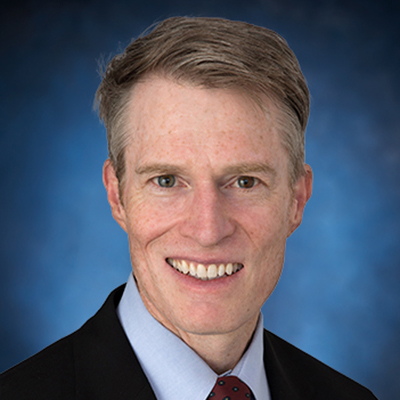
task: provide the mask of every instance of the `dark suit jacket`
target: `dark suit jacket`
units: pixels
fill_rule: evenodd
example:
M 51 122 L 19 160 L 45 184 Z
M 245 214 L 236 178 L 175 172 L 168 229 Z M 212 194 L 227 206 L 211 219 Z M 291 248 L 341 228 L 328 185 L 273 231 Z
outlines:
M 157 400 L 119 322 L 116 309 L 124 288 L 120 287 L 111 294 L 101 309 L 76 332 L 62 339 L 25 361 L 2 374 L 0 382 L 0 400 L 27 400 L 31 399 L 52 400 L 92 399 L 101 400 Z M 269 332 L 265 330 L 264 341 L 264 359 L 272 400 L 361 400 L 375 399 L 371 392 Z

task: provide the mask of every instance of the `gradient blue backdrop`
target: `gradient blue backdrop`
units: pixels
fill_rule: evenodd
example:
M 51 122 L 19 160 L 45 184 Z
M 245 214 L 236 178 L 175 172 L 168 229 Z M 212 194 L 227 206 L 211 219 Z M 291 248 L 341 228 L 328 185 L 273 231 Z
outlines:
M 289 241 L 284 272 L 278 287 L 264 308 L 266 327 L 335 368 L 368 386 L 383 400 L 400 399 L 400 248 L 399 244 L 400 222 L 400 51 L 400 9 L 398 2 L 381 0 L 346 1 L 242 0 L 199 0 L 192 4 L 182 0 L 156 1 L 16 1 L 2 6 L 0 19 L 1 41 L 0 85 L 1 91 L 0 132 L 0 219 L 0 371 L 9 367 L 77 328 L 97 310 L 112 289 L 126 280 L 130 270 L 126 236 L 112 219 L 101 180 L 101 167 L 107 155 L 105 132 L 91 108 L 99 78 L 96 72 L 98 58 L 114 54 L 153 22 L 174 15 L 220 16 L 243 20 L 275 29 L 284 36 L 299 57 L 312 94 L 312 113 L 307 135 L 307 159 L 315 171 L 315 189 L 302 226 Z

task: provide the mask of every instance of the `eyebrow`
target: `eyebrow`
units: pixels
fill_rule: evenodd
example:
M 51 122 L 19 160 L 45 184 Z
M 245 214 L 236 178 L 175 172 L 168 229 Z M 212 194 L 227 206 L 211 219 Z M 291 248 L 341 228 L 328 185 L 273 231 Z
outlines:
M 176 174 L 180 172 L 182 172 L 182 168 L 172 164 L 162 163 L 154 163 L 156 164 L 144 165 L 140 166 L 135 169 L 136 174 L 140 175 L 147 174 L 160 174 L 168 172 L 170 174 Z
M 262 173 L 270 175 L 274 178 L 277 174 L 277 170 L 268 164 L 260 163 L 242 163 L 230 166 L 224 169 L 225 174 L 229 174 L 240 175 L 251 173 Z
M 269 175 L 275 178 L 277 174 L 277 170 L 268 164 L 260 163 L 238 163 L 240 164 L 230 165 L 223 169 L 223 175 L 240 175 L 252 173 L 261 173 Z M 151 174 L 164 174 L 162 173 L 177 174 L 181 173 L 185 168 L 173 164 L 163 163 L 156 163 L 154 164 L 138 166 L 135 170 L 138 175 Z

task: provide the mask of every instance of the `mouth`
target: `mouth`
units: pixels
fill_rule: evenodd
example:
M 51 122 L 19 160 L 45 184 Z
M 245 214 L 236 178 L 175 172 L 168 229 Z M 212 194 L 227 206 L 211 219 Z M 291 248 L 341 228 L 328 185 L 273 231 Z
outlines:
M 166 261 L 171 267 L 185 275 L 189 275 L 197 279 L 206 280 L 213 280 L 232 275 L 240 270 L 244 267 L 242 263 L 232 263 L 204 264 L 192 262 L 183 260 L 168 258 L 167 257 Z

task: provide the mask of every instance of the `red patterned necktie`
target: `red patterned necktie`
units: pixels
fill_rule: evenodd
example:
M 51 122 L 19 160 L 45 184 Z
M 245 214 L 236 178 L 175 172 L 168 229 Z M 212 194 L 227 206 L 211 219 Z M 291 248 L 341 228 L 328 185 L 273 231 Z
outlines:
M 218 378 L 217 382 L 211 392 L 207 399 L 218 400 L 248 400 L 252 398 L 251 391 L 248 386 L 237 377 L 235 376 L 228 376 L 224 377 Z

